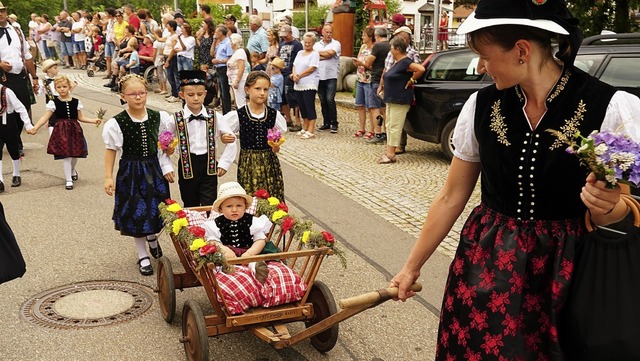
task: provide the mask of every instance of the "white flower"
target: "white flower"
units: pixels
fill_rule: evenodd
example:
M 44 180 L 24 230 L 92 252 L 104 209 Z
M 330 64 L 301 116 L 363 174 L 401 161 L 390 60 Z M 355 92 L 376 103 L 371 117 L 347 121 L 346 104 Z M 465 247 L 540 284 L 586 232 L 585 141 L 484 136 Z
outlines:
M 594 150 L 595 154 L 598 156 L 602 155 L 606 153 L 608 149 L 608 147 L 606 144 L 602 143 L 602 144 L 597 145 Z
M 614 174 L 609 174 L 605 175 L 605 180 L 611 184 L 613 185 L 617 184 L 617 179 Z
M 621 170 L 624 171 L 628 170 L 634 163 L 635 161 L 635 155 L 631 153 L 627 152 L 621 152 L 619 153 L 615 153 L 611 155 L 611 161 L 618 165 Z

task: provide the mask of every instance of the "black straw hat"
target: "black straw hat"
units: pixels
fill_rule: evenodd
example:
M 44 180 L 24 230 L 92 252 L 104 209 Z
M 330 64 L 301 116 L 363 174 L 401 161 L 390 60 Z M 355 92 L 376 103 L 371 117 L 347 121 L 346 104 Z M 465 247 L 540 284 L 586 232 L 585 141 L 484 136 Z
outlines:
M 461 24 L 457 31 L 458 34 L 467 34 L 483 28 L 499 25 L 518 25 L 534 27 L 558 34 L 568 36 L 572 52 L 560 58 L 566 64 L 572 64 L 578 49 L 582 41 L 582 36 L 578 27 L 579 21 L 571 14 L 564 0 L 480 0 L 475 11 Z M 567 53 L 560 49 L 559 54 Z
M 206 79 L 206 72 L 201 70 L 183 70 L 179 72 L 180 83 L 179 81 L 180 86 L 193 85 L 205 85 Z

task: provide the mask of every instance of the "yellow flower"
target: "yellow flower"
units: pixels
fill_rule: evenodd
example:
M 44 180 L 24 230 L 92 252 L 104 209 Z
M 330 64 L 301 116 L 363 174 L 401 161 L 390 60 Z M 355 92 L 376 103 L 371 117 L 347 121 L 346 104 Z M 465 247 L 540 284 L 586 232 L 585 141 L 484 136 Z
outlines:
M 306 244 L 308 242 L 310 235 L 311 232 L 310 231 L 307 231 L 303 232 L 303 233 L 301 241 Z
M 175 220 L 174 220 L 172 224 L 172 231 L 176 236 L 182 228 L 188 226 L 188 222 L 186 218 L 179 218 Z
M 277 197 L 269 197 L 267 200 L 270 205 L 273 206 L 277 206 L 280 202 Z
M 274 221 L 274 222 L 283 217 L 287 215 L 287 212 L 283 211 L 285 210 L 276 210 L 272 215 L 272 221 Z
M 196 240 L 195 238 L 190 246 L 190 250 L 192 251 L 196 251 L 207 244 L 202 238 L 197 238 Z
M 174 204 L 168 205 L 166 209 L 171 212 L 174 213 L 178 212 L 178 211 L 182 210 L 182 208 L 179 204 L 175 203 Z

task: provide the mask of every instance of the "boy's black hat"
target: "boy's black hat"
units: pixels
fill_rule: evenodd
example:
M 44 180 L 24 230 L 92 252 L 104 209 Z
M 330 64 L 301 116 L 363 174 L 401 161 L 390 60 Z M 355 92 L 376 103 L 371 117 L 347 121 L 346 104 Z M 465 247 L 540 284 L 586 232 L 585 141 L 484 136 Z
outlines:
M 205 71 L 199 70 L 183 70 L 179 72 L 180 86 L 193 85 L 205 85 L 207 75 Z

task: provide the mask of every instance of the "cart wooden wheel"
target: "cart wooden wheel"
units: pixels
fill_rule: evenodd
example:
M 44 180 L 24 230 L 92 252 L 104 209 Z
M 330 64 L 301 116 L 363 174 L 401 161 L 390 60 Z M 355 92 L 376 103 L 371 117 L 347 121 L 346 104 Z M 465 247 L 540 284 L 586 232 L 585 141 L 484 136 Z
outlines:
M 323 320 L 338 312 L 333 295 L 327 286 L 322 281 L 314 281 L 312 288 L 308 297 L 307 302 L 313 303 L 314 311 L 314 317 L 308 321 L 306 321 L 306 326 L 309 327 Z M 339 324 L 337 323 L 328 329 L 311 337 L 310 339 L 312 346 L 322 353 L 327 352 L 334 348 L 338 338 L 339 332 Z
M 183 336 L 181 341 L 183 342 L 186 355 L 188 360 L 205 361 L 209 361 L 209 350 L 208 337 L 205 319 L 200 307 L 194 300 L 187 300 L 183 308 L 182 321 L 182 328 Z
M 162 316 L 167 323 L 171 323 L 174 319 L 176 308 L 176 296 L 175 291 L 174 276 L 170 260 L 166 257 L 162 256 L 159 260 L 157 274 L 157 285 L 160 309 Z

